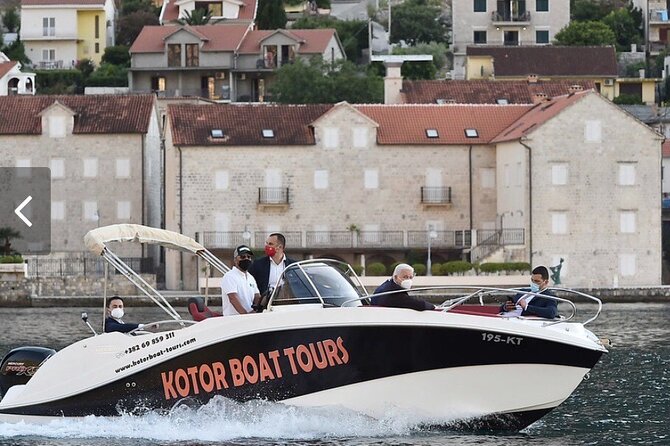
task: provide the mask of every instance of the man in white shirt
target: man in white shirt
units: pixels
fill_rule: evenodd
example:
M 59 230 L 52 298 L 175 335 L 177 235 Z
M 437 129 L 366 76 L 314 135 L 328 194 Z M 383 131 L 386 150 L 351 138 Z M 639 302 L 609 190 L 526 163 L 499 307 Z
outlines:
M 264 248 L 266 255 L 255 261 L 249 271 L 255 278 L 262 296 L 265 296 L 268 290 L 276 285 L 286 267 L 295 261 L 285 255 L 286 238 L 280 233 L 272 233 L 267 237 Z
M 233 315 L 253 313 L 253 305 L 260 303 L 260 294 L 254 277 L 248 272 L 253 260 L 253 253 L 251 249 L 244 245 L 239 245 L 234 252 L 234 267 L 224 275 L 221 282 L 223 310 L 223 315 Z

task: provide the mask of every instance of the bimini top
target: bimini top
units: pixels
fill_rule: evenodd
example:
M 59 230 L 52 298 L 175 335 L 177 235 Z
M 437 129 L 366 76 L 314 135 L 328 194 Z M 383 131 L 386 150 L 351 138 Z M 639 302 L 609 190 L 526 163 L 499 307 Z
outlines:
M 171 231 L 134 224 L 117 224 L 102 227 L 89 231 L 84 238 L 84 243 L 88 250 L 97 255 L 102 255 L 107 243 L 112 242 L 130 242 L 152 244 L 160 245 L 165 247 L 182 251 L 188 251 L 195 254 L 206 249 L 203 246 L 187 236 Z

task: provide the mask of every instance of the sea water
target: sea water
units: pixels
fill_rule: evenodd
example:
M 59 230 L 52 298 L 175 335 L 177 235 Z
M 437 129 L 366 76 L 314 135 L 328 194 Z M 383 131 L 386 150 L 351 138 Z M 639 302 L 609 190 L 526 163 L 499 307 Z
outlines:
M 252 445 L 271 444 L 294 445 L 365 445 L 369 444 L 420 445 L 558 446 L 569 445 L 670 445 L 670 304 L 606 304 L 600 317 L 587 326 L 599 336 L 609 338 L 614 345 L 569 399 L 545 417 L 520 433 L 511 434 L 463 433 L 444 428 L 430 429 L 415 425 L 406 415 L 389 413 L 385 418 L 376 420 L 343 408 L 298 408 L 265 401 L 236 402 L 218 397 L 205 406 L 197 408 L 181 407 L 168 415 L 153 413 L 140 416 L 126 415 L 119 417 L 87 417 L 79 420 L 63 419 L 40 425 L 0 423 L 0 446 L 25 445 L 64 446 L 83 445 L 106 446 L 172 445 Z M 2 309 L 0 313 L 0 356 L 19 345 L 36 345 L 60 348 L 89 335 L 90 331 L 79 319 L 80 311 L 87 311 L 96 330 L 101 322 L 94 309 Z M 128 320 L 146 322 L 164 318 L 155 308 L 126 308 Z M 593 311 L 595 306 L 579 305 L 579 314 Z

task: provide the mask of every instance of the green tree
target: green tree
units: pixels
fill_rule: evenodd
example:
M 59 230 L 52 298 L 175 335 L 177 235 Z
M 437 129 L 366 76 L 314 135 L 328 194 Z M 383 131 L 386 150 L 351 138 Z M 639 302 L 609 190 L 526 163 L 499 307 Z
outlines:
M 401 71 L 403 78 L 415 80 L 424 79 L 428 80 L 435 79 L 438 72 L 443 69 L 447 62 L 446 56 L 448 49 L 444 43 L 430 42 L 432 43 L 421 43 L 413 47 L 401 48 L 394 48 L 393 54 L 414 54 L 418 55 L 429 54 L 433 56 L 433 60 L 424 62 L 404 62 L 402 66 Z
M 136 11 L 120 18 L 118 24 L 116 42 L 119 45 L 131 46 L 141 31 L 144 26 L 159 25 L 158 17 L 154 13 L 146 11 Z
M 342 44 L 348 60 L 355 61 L 360 60 L 363 50 L 369 47 L 368 22 L 363 20 L 340 20 L 330 17 L 304 17 L 295 21 L 291 28 L 296 29 L 314 29 L 333 28 L 335 29 Z
M 153 4 L 151 0 L 124 0 L 121 2 L 121 7 L 120 16 L 122 17 L 138 12 L 147 12 L 157 16 L 159 11 Z
M 613 0 L 571 0 L 571 6 L 570 8 L 572 21 L 599 21 L 616 8 Z
M 123 66 L 106 63 L 102 63 L 85 81 L 85 86 L 106 87 L 124 87 L 128 86 L 127 68 Z
M 20 25 L 20 18 L 17 12 L 15 7 L 11 7 L 6 9 L 2 18 L 2 22 L 5 27 L 9 33 L 13 33 L 18 32 Z
M 4 255 L 8 256 L 12 254 L 11 243 L 11 239 L 17 239 L 22 238 L 21 232 L 17 231 L 10 227 L 2 227 L 0 230 L 0 237 L 3 241 L 3 248 Z
M 178 19 L 178 22 L 182 25 L 191 25 L 189 26 L 205 25 L 211 23 L 213 24 L 219 21 L 219 20 L 212 21 L 212 12 L 203 8 L 198 8 L 191 11 L 186 11 L 183 18 Z
M 607 45 L 616 45 L 616 36 L 609 26 L 601 22 L 590 21 L 588 22 L 572 22 L 556 34 L 555 39 L 556 43 L 561 45 L 572 46 Z
M 106 47 L 103 55 L 101 59 L 101 63 L 105 63 L 125 67 L 130 67 L 130 60 L 129 47 L 124 45 L 117 45 L 115 46 L 110 46 Z
M 81 72 L 84 80 L 88 78 L 95 70 L 95 64 L 91 59 L 85 58 L 77 61 L 75 68 Z
M 448 43 L 448 29 L 446 19 L 442 17 L 441 4 L 433 0 L 408 0 L 392 8 L 391 17 L 391 42 L 397 42 L 403 41 L 410 45 L 414 45 L 420 42 L 429 43 L 429 42 Z
M 23 43 L 19 38 L 10 44 L 2 48 L 2 50 L 9 59 L 14 61 L 18 61 L 24 65 L 28 65 L 31 63 L 30 59 L 26 56 L 25 52 L 25 48 Z
M 259 0 L 258 7 L 259 12 L 257 18 L 258 29 L 265 30 L 283 29 L 286 27 L 287 19 L 283 6 L 282 0 Z
M 642 21 L 642 15 L 640 10 L 629 3 L 627 7 L 614 10 L 602 19 L 603 23 L 610 27 L 616 36 L 616 45 L 617 51 L 630 51 L 631 44 L 640 45 L 644 39 L 644 25 Z
M 352 62 L 346 61 L 339 62 L 332 66 L 315 56 L 309 63 L 297 58 L 296 63 L 284 65 L 276 72 L 277 76 L 275 81 L 269 88 L 273 101 L 280 103 L 304 104 L 309 103 L 334 103 L 342 101 L 347 101 L 351 103 L 380 103 L 383 98 L 383 79 L 373 72 L 367 72 L 365 67 L 356 66 Z
M 641 97 L 637 95 L 629 94 L 621 94 L 614 98 L 612 102 L 619 105 L 639 105 L 643 104 Z

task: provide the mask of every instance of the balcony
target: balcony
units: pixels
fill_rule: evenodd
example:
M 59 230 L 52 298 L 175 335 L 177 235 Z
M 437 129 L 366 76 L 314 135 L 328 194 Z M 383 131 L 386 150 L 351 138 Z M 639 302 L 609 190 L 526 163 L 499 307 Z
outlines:
M 466 230 L 457 230 L 455 231 L 434 231 L 435 238 L 431 238 L 431 246 L 435 248 L 463 248 L 470 247 L 472 243 L 472 231 Z M 414 248 L 421 248 L 427 246 L 428 231 L 407 231 L 407 247 Z
M 530 24 L 531 18 L 530 11 L 526 11 L 517 13 L 513 13 L 509 11 L 493 11 L 491 20 L 492 20 L 494 26 L 521 26 Z
M 452 202 L 451 191 L 451 187 L 421 187 L 421 203 L 425 206 L 451 206 Z
M 270 187 L 258 188 L 258 201 L 257 203 L 259 207 L 288 207 L 289 203 L 289 188 Z
M 66 64 L 63 60 L 47 60 L 43 61 L 39 61 L 34 68 L 45 70 L 68 69 L 75 67 L 73 63 Z

